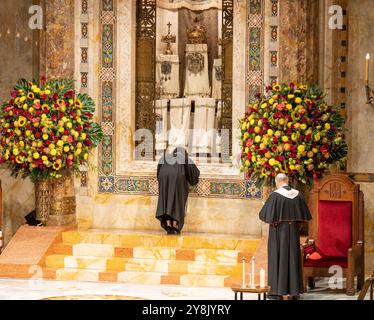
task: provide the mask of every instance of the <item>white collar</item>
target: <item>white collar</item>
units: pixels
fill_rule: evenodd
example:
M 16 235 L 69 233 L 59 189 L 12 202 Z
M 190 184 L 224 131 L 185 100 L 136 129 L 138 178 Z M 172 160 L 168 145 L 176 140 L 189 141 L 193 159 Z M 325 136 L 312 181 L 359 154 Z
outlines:
M 275 192 L 287 198 L 292 199 L 296 198 L 299 194 L 299 191 L 294 189 L 288 190 L 286 188 L 282 187 L 278 189 Z

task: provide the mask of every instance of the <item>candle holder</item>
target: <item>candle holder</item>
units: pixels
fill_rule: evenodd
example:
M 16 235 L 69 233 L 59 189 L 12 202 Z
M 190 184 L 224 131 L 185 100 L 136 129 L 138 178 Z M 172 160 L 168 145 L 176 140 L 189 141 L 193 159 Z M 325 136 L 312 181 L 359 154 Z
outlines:
M 366 87 L 366 91 L 367 103 L 368 104 L 372 105 L 374 108 L 374 89 L 372 89 L 368 84 L 364 87 Z

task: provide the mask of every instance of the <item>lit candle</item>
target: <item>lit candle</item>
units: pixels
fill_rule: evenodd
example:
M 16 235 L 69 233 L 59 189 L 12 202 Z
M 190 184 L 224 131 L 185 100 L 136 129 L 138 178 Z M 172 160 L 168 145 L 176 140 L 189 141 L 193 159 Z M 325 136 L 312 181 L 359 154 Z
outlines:
M 366 58 L 366 62 L 365 77 L 365 81 L 367 87 L 369 84 L 369 67 L 370 55 L 371 54 L 367 53 Z
M 245 278 L 245 259 L 243 256 L 242 261 L 242 288 L 245 288 L 246 287 Z
M 252 260 L 252 264 L 251 279 L 251 286 L 252 288 L 255 287 L 255 258 L 253 255 Z
M 265 270 L 262 268 L 261 267 L 260 274 L 260 288 L 265 288 Z

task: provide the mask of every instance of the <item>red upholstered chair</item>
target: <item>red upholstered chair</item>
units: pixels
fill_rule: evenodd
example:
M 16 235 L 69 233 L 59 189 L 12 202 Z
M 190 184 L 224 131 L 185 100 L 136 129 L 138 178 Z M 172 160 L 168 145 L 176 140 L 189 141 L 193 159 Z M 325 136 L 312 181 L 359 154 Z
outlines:
M 303 249 L 303 266 L 304 286 L 306 291 L 308 281 L 312 286 L 314 283 L 314 277 L 330 277 L 334 274 L 329 272 L 329 268 L 335 265 L 342 266 L 343 276 L 347 281 L 347 286 L 346 291 L 347 295 L 355 295 L 354 279 L 357 275 L 357 288 L 361 290 L 364 280 L 364 202 L 363 194 L 359 189 L 359 185 L 355 184 L 346 174 L 334 174 L 326 177 L 317 183 L 311 191 L 309 204 L 312 214 L 313 219 L 309 222 L 309 231 L 308 242 L 313 243 L 316 251 L 320 254 L 321 258 L 316 260 L 308 259 L 306 254 L 311 252 L 310 246 Z

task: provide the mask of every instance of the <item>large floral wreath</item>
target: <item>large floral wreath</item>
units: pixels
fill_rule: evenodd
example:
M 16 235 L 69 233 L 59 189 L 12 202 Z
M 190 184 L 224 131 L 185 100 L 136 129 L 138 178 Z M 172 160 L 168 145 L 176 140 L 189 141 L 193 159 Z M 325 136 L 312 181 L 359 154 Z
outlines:
M 0 149 L 0 162 L 8 164 L 13 176 L 25 178 L 29 176 L 34 183 L 37 179 L 60 178 L 66 173 L 79 170 L 79 166 L 87 163 L 90 152 L 103 138 L 101 127 L 93 121 L 95 106 L 93 99 L 86 94 L 78 93 L 74 90 L 74 80 L 56 79 L 47 82 L 42 78 L 39 84 L 36 81 L 32 82 L 20 79 L 11 93 L 11 99 L 3 104 L 0 113 L 0 130 L 1 134 Z
M 322 176 L 328 165 L 346 160 L 347 146 L 344 139 L 344 120 L 337 108 L 326 104 L 325 95 L 318 86 L 301 85 L 297 88 L 293 83 L 289 85 L 282 85 L 278 84 L 268 88 L 266 95 L 259 96 L 257 101 L 250 104 L 248 110 L 240 120 L 241 138 L 241 170 L 247 172 L 247 177 L 253 179 L 259 187 L 264 184 L 272 185 L 275 175 L 282 172 L 290 176 L 296 183 L 311 184 L 313 180 Z

